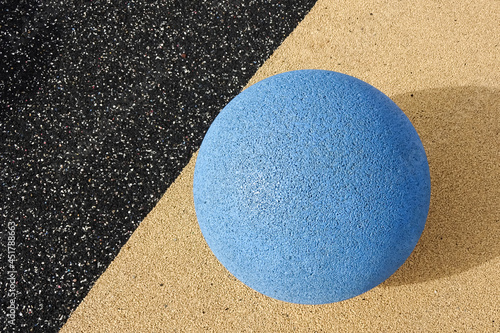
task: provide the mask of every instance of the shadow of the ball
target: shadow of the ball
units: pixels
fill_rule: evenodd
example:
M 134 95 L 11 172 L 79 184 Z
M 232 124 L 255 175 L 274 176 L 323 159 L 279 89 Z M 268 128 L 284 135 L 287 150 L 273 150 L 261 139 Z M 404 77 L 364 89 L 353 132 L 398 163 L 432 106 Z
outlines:
M 393 286 L 424 282 L 457 274 L 482 264 L 500 255 L 500 176 L 499 150 L 500 134 L 500 91 L 478 87 L 455 87 L 418 91 L 390 97 L 411 120 L 423 143 L 427 154 L 431 176 L 431 198 L 430 209 L 425 229 L 414 251 L 403 265 L 387 280 L 380 286 Z

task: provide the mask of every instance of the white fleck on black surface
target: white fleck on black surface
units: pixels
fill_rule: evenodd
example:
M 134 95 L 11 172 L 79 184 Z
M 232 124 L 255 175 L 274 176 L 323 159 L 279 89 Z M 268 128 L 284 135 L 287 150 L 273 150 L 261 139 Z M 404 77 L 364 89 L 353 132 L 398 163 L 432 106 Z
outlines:
M 58 331 L 146 214 L 151 210 L 197 149 L 208 127 L 221 108 L 238 93 L 263 62 L 294 28 L 316 1 L 260 1 L 192 1 L 188 5 L 181 1 L 126 1 L 113 4 L 109 1 L 22 1 L 3 5 L 0 22 L 1 96 L 1 183 L 2 249 L 1 256 L 2 295 L 1 302 L 2 326 L 6 331 L 35 332 L 53 332 Z M 15 325 L 6 321 L 9 303 L 9 271 L 15 270 Z M 8 226 L 15 225 L 15 260 L 10 267 L 7 260 Z

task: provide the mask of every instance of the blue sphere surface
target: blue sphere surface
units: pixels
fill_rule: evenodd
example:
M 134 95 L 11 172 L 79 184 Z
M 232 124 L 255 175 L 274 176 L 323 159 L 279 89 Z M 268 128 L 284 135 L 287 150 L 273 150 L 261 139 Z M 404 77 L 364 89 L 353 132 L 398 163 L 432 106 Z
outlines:
M 193 186 L 194 203 L 199 225 L 207 244 L 221 263 L 237 278 L 248 286 L 266 295 L 282 301 L 304 304 L 322 304 L 340 301 L 362 294 L 384 281 L 402 265 L 413 250 L 424 228 L 430 201 L 430 175 L 426 155 L 418 134 L 407 117 L 387 96 L 367 83 L 348 75 L 322 70 L 301 70 L 279 74 L 259 82 L 240 93 L 218 115 L 206 134 L 197 157 Z

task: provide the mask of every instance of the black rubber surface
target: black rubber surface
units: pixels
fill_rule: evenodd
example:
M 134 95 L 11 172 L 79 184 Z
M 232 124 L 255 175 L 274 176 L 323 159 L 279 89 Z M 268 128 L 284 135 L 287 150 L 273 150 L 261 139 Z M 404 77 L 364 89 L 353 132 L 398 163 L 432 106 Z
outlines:
M 295 27 L 316 1 L 170 1 L 82 1 L 2 1 L 0 24 L 1 96 L 1 225 L 1 326 L 5 331 L 36 332 L 56 332 L 61 327 L 142 220 L 178 175 L 198 148 L 205 132 L 221 108 L 240 91 L 254 73 Z M 6 317 L 10 301 L 15 303 L 15 316 Z

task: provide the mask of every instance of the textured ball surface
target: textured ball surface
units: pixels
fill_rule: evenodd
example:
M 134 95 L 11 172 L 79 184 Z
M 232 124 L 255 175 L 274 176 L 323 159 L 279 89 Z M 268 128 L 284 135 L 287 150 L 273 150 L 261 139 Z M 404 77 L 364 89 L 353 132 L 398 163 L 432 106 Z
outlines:
M 388 97 L 367 83 L 347 75 L 323 70 L 303 70 L 284 73 L 266 79 L 244 90 L 225 107 L 212 124 L 203 141 L 196 162 L 193 187 L 195 207 L 199 225 L 207 243 L 220 262 L 237 278 L 250 287 L 268 296 L 291 303 L 316 304 L 336 302 L 356 296 L 380 284 L 398 269 L 412 252 L 424 228 L 430 202 L 430 177 L 427 159 L 421 142 L 409 119 Z

